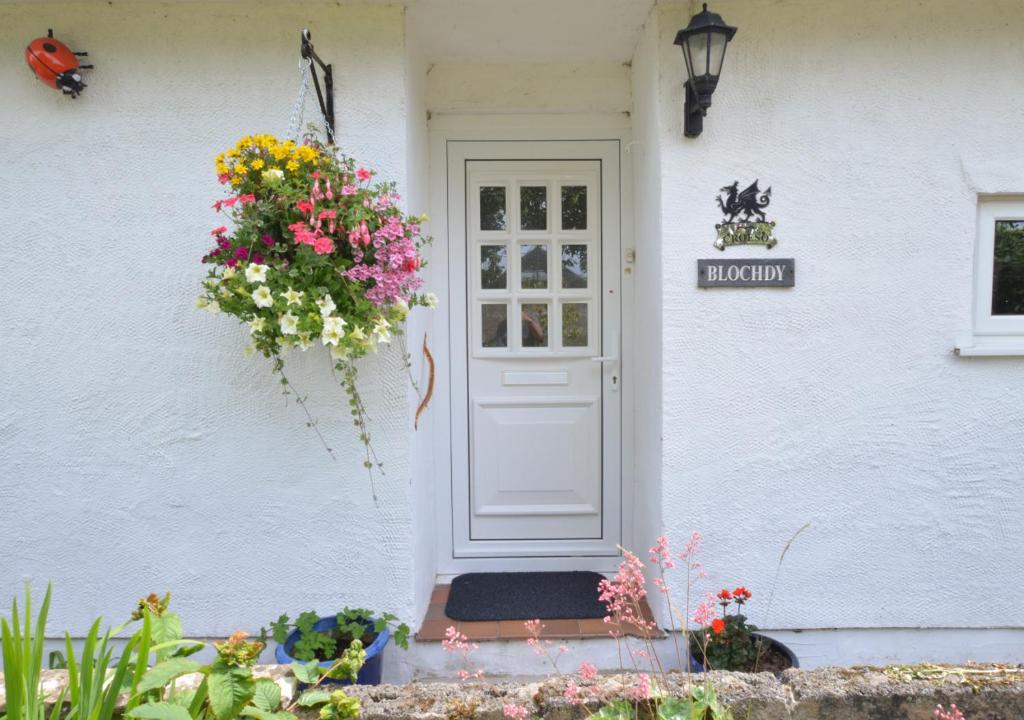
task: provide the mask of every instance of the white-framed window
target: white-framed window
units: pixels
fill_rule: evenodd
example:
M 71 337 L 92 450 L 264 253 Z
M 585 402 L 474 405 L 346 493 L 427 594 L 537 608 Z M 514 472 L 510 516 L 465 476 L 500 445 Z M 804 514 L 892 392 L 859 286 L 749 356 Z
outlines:
M 972 333 L 958 342 L 957 353 L 961 355 L 1024 355 L 1024 195 L 979 197 L 977 235 L 974 265 L 974 287 Z

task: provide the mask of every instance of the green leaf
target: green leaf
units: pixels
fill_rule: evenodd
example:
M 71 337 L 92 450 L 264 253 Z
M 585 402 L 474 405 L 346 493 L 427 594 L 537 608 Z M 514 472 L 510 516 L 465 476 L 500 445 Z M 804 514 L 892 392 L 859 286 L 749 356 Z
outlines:
M 693 703 L 688 700 L 673 698 L 668 698 L 658 704 L 657 713 L 658 720 L 691 720 L 693 715 L 694 707 Z
M 320 669 L 319 665 L 315 660 L 306 664 L 295 662 L 291 663 L 292 672 L 299 681 L 307 684 L 316 682 L 320 676 Z
M 246 706 L 241 712 L 242 716 L 250 717 L 256 720 L 297 720 L 295 715 L 287 711 L 269 712 L 253 706 Z
M 137 687 L 137 692 L 142 693 L 159 688 L 163 688 L 179 677 L 199 671 L 202 666 L 196 661 L 185 658 L 173 658 L 159 663 L 145 673 Z
M 231 720 L 237 717 L 244 706 L 253 698 L 254 690 L 254 684 L 251 673 L 248 668 L 230 666 L 214 663 L 213 671 L 209 676 L 209 702 L 214 715 L 219 720 Z
M 181 706 L 166 702 L 159 702 L 140 705 L 127 711 L 126 715 L 137 720 L 192 720 L 187 709 Z
M 272 636 L 277 644 L 283 644 L 286 640 L 290 630 L 289 616 L 285 614 L 281 614 L 278 619 L 270 624 Z
M 254 693 L 252 702 L 257 708 L 273 714 L 279 707 L 281 702 L 281 689 L 276 682 L 268 678 L 261 678 L 255 682 Z
M 603 707 L 596 713 L 590 716 L 591 720 L 595 719 L 604 720 L 633 720 L 634 716 L 632 705 L 625 700 L 619 700 Z
M 318 689 L 312 689 L 302 693 L 297 700 L 297 704 L 302 707 L 310 707 L 328 702 L 332 699 L 329 691 Z

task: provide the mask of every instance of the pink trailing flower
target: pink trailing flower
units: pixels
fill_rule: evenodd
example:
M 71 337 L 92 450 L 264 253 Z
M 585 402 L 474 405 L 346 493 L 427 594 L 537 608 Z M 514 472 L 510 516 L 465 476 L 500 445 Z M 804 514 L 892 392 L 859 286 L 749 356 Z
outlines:
M 578 672 L 581 678 L 586 681 L 593 681 L 596 677 L 598 673 L 597 667 L 591 663 L 587 662 L 583 662 L 580 666 Z
M 356 171 L 356 175 L 359 180 L 365 181 L 369 180 L 372 176 L 372 172 L 364 168 L 358 168 Z
M 579 705 L 584 701 L 584 696 L 582 691 L 572 679 L 567 681 L 563 694 L 564 698 L 569 701 L 571 705 Z
M 933 715 L 939 720 L 966 720 L 964 715 L 955 703 L 950 705 L 949 710 L 945 710 L 941 704 L 937 705 Z
M 242 195 L 238 197 L 238 201 L 243 204 L 256 202 L 256 196 L 253 194 L 245 194 L 247 195 Z
M 226 226 L 221 226 L 210 231 L 210 235 L 217 237 L 222 236 L 227 230 Z
M 503 713 L 504 717 L 514 720 L 524 720 L 529 716 L 529 712 L 526 707 L 512 704 L 503 704 Z
M 350 196 L 354 195 L 358 192 L 358 188 L 353 185 L 343 185 L 341 192 L 342 196 Z

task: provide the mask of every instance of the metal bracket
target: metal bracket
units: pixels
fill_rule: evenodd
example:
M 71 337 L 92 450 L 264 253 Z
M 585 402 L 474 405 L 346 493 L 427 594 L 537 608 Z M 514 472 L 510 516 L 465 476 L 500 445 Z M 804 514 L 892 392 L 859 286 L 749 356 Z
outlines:
M 311 39 L 311 35 L 309 29 L 304 29 L 301 34 L 301 57 L 311 60 L 310 69 L 322 115 L 323 115 L 328 135 L 328 144 L 334 145 L 335 125 L 333 81 L 332 65 L 324 63 L 315 51 Z M 319 65 L 324 77 L 324 86 L 322 90 L 316 71 L 316 65 Z

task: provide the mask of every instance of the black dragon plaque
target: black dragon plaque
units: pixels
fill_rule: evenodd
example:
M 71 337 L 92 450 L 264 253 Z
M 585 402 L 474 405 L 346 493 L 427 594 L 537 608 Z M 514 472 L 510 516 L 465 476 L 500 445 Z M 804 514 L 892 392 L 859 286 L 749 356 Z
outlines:
M 744 189 L 740 191 L 738 181 L 721 188 L 716 199 L 724 217 L 722 223 L 716 224 L 717 238 L 713 246 L 723 251 L 727 246 L 740 245 L 761 245 L 771 250 L 778 242 L 774 235 L 775 222 L 767 220 L 765 211 L 771 200 L 772 187 L 763 190 L 759 190 L 759 181 L 756 180 Z

